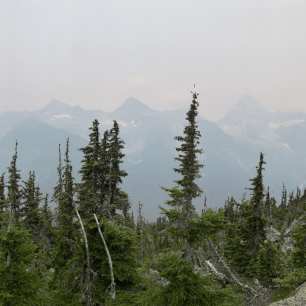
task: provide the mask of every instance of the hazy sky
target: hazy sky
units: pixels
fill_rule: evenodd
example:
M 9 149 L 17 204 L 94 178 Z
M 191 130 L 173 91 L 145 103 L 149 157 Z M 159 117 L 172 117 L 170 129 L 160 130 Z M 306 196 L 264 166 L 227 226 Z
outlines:
M 200 113 L 206 118 L 213 121 L 220 120 L 235 102 L 244 94 L 249 94 L 271 111 L 288 108 L 306 110 L 306 0 L 185 0 L 149 0 L 81 0 L 0 0 L 0 111 L 15 110 L 35 110 L 43 107 L 53 98 L 71 105 L 79 105 L 85 109 L 102 109 L 109 112 L 122 104 L 129 96 L 133 96 L 154 109 L 162 110 L 189 106 L 192 97 L 188 89 L 192 89 L 194 82 L 199 93 Z

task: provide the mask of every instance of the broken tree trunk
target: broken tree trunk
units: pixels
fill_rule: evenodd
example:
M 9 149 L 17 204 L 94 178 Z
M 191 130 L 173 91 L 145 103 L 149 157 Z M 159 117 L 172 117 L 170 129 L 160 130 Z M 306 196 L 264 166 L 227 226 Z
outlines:
M 115 300 L 115 296 L 116 294 L 115 290 L 115 286 L 113 270 L 112 260 L 106 242 L 99 226 L 99 224 L 98 220 L 96 216 L 96 214 L 94 214 L 95 220 L 96 218 L 96 224 L 97 222 L 99 232 L 103 243 L 107 253 L 109 263 L 111 278 L 111 284 L 109 287 L 111 288 L 110 295 L 110 300 L 113 301 Z
M 204 270 L 204 265 L 206 268 L 207 272 L 211 272 L 215 273 L 215 279 L 220 282 L 224 284 L 228 283 L 228 278 L 222 273 L 217 270 L 213 265 L 213 264 L 208 261 L 204 259 L 204 257 L 200 251 L 200 247 L 198 251 L 194 250 L 192 251 L 197 254 L 199 264 L 202 270 Z
M 227 273 L 229 278 L 237 285 L 244 290 L 246 290 L 250 292 L 255 296 L 257 296 L 258 295 L 256 291 L 252 288 L 239 282 L 232 272 L 230 268 L 228 266 L 222 259 L 213 245 L 210 239 L 208 238 L 207 238 L 210 248 L 211 248 L 218 260 L 221 264 Z
M 76 206 L 74 202 L 73 201 L 77 216 L 81 225 L 81 227 L 85 243 L 86 251 L 87 268 L 86 275 L 86 283 L 83 297 L 81 298 L 84 299 L 85 299 L 86 303 L 87 306 L 91 306 L 92 291 L 90 279 L 90 257 L 88 245 L 87 237 L 83 224 L 82 220 Z

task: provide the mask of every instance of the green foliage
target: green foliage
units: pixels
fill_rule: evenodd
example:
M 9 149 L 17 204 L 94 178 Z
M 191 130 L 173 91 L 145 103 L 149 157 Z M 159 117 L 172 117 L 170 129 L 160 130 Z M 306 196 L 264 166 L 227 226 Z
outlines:
M 273 301 L 277 301 L 281 299 L 287 298 L 297 287 L 306 281 L 306 269 L 304 268 L 296 268 L 280 278 L 274 279 L 273 281 L 275 284 L 280 286 L 280 287 L 276 289 L 273 295 Z
M 39 291 L 44 288 L 44 284 L 40 280 L 38 268 L 33 267 L 35 256 L 34 252 L 35 250 L 29 231 L 23 228 L 22 224 L 14 225 L 12 224 L 8 232 L 7 224 L 8 220 L 8 212 L 1 213 L 3 219 L 0 234 L 0 305 L 25 306 L 27 305 L 32 306 L 45 305 L 45 301 L 43 296 Z M 8 256 L 12 256 L 8 265 Z
M 234 294 L 232 290 L 229 286 L 224 289 L 211 290 L 208 286 L 212 286 L 213 280 L 212 281 L 213 275 L 202 277 L 198 273 L 194 273 L 194 267 L 186 261 L 178 257 L 177 253 L 165 253 L 159 258 L 157 270 L 160 272 L 160 276 L 166 278 L 170 283 L 164 287 L 160 288 L 156 286 L 150 286 L 148 290 L 142 293 L 139 297 L 138 305 L 169 305 L 173 306 L 180 305 L 207 305 L 211 306 L 218 305 L 241 305 L 242 297 Z
M 141 280 L 138 270 L 140 266 L 136 259 L 137 251 L 137 235 L 133 230 L 125 226 L 118 226 L 115 222 L 104 219 L 100 219 L 98 218 L 100 227 L 112 258 L 116 288 L 129 288 L 137 283 Z M 85 225 L 86 231 L 91 242 L 90 252 L 92 264 L 92 268 L 100 277 L 93 282 L 95 288 L 93 299 L 97 304 L 100 300 L 105 300 L 106 294 L 103 293 L 109 286 L 111 282 L 109 263 L 106 251 L 103 243 L 98 231 L 97 224 L 91 222 Z
M 282 274 L 284 262 L 280 249 L 280 245 L 272 242 L 268 240 L 264 244 L 263 248 L 257 253 L 252 257 L 249 267 L 247 269 L 246 274 L 252 274 L 259 279 L 260 282 L 266 286 L 271 285 L 273 279 L 278 277 Z
M 300 224 L 295 228 L 294 232 L 295 233 L 291 236 L 294 241 L 294 250 L 291 255 L 291 260 L 295 268 L 305 267 L 306 265 L 306 224 Z M 306 221 L 306 217 L 304 217 L 300 220 Z

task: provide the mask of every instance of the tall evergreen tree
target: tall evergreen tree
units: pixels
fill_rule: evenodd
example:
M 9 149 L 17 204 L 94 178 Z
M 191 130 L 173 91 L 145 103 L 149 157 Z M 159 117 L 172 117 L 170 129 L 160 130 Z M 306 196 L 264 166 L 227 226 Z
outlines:
M 186 236 L 186 230 L 188 233 L 189 225 L 189 220 L 195 216 L 195 208 L 192 203 L 193 199 L 200 196 L 203 192 L 195 182 L 195 180 L 201 177 L 199 173 L 200 169 L 204 167 L 204 165 L 199 163 L 196 154 L 202 154 L 204 150 L 196 148 L 200 143 L 199 138 L 200 140 L 201 135 L 196 122 L 196 118 L 198 114 L 197 110 L 199 105 L 197 101 L 198 94 L 196 92 L 192 92 L 193 99 L 186 117 L 188 124 L 184 129 L 184 136 L 179 136 L 175 137 L 175 140 L 182 142 L 181 146 L 175 149 L 180 153 L 174 159 L 180 162 L 180 168 L 174 168 L 174 172 L 181 174 L 182 178 L 174 181 L 177 185 L 170 189 L 164 187 L 160 187 L 167 192 L 172 199 L 164 203 L 176 208 L 168 210 L 165 209 L 159 206 L 163 213 L 167 215 L 171 223 L 176 223 L 176 227 L 180 230 L 178 231 L 172 229 L 172 234 L 177 235 L 181 235 L 181 238 L 185 238 L 185 250 L 183 258 L 191 262 L 191 256 L 192 248 L 190 243 L 193 238 Z
M 269 191 L 269 187 L 268 185 L 267 191 L 265 203 L 265 206 L 264 215 L 268 222 L 270 223 L 271 219 L 271 207 L 270 196 Z
M 0 213 L 6 208 L 6 204 L 5 187 L 5 182 L 4 180 L 5 172 L 1 175 L 0 180 Z
M 63 192 L 63 172 L 62 174 L 63 168 L 62 164 L 61 149 L 61 144 L 59 144 L 59 163 L 57 169 L 58 180 L 54 188 L 52 189 L 54 190 L 53 193 L 51 200 L 51 201 L 56 203 L 57 205 L 57 207 L 55 209 L 55 223 L 57 227 L 59 227 L 60 219 L 59 206 L 60 198 Z
M 99 199 L 101 199 L 100 193 L 101 193 L 101 170 L 100 155 L 101 153 L 100 142 L 99 121 L 95 119 L 91 128 L 89 129 L 92 131 L 89 136 L 89 144 L 85 147 L 79 149 L 79 151 L 82 151 L 84 157 L 82 161 L 83 164 L 81 170 L 78 170 L 82 177 L 82 182 L 76 186 L 78 186 L 78 193 L 79 211 L 82 216 L 86 219 L 92 217 L 94 212 L 95 213 L 102 208 L 99 208 Z
M 50 286 L 56 292 L 54 299 L 58 305 L 75 305 L 81 297 L 81 289 L 77 281 L 83 273 L 83 269 L 79 266 L 84 266 L 84 251 L 81 246 L 80 232 L 75 227 L 73 220 L 75 213 L 73 202 L 73 196 L 74 192 L 73 187 L 73 183 L 72 168 L 69 157 L 69 139 L 67 139 L 65 157 L 65 163 L 62 182 L 63 186 L 63 190 L 62 194 L 58 196 L 57 200 L 59 201 L 59 228 L 54 233 L 57 237 L 52 253 L 52 260 L 51 264 L 54 269 Z
M 264 228 L 266 221 L 262 216 L 262 212 L 261 207 L 263 206 L 264 190 L 262 170 L 265 170 L 262 165 L 267 163 L 263 160 L 264 154 L 260 151 L 260 160 L 259 165 L 255 168 L 257 168 L 257 175 L 255 178 L 249 179 L 252 183 L 253 187 L 251 188 L 245 188 L 254 192 L 251 194 L 252 198 L 251 201 L 252 205 L 252 209 L 254 213 L 254 218 L 252 226 L 250 226 L 251 233 L 250 234 L 252 238 L 252 242 L 250 246 L 250 252 L 255 252 L 259 251 L 261 245 L 266 238 L 266 233 Z
M 123 157 L 126 155 L 122 153 L 122 149 L 124 149 L 124 142 L 119 136 L 119 126 L 116 120 L 114 120 L 113 128 L 110 131 L 109 157 L 110 165 L 110 184 L 109 188 L 110 192 L 109 196 L 110 200 L 110 205 L 112 205 L 111 214 L 114 216 L 116 212 L 116 208 L 120 209 L 125 206 L 128 205 L 127 200 L 127 194 L 121 191 L 118 185 L 123 183 L 122 178 L 128 175 L 125 170 L 120 169 L 120 164 L 123 163 Z
M 35 186 L 35 170 L 32 174 L 31 170 L 29 173 L 29 177 L 27 181 L 23 181 L 25 185 L 22 190 L 22 198 L 24 199 L 22 212 L 24 218 L 23 222 L 25 226 L 25 228 L 29 230 L 33 235 L 36 239 L 41 225 L 42 220 L 38 208 L 41 200 L 40 195 L 40 188 Z
M 264 196 L 264 190 L 262 170 L 266 170 L 262 166 L 266 163 L 263 159 L 264 155 L 260 151 L 260 161 L 257 167 L 257 176 L 249 181 L 252 181 L 253 188 L 245 188 L 253 191 L 250 204 L 244 201 L 240 206 L 239 216 L 241 220 L 239 224 L 234 224 L 235 229 L 230 232 L 234 235 L 228 235 L 228 239 L 226 247 L 226 255 L 231 262 L 235 264 L 240 272 L 252 275 L 255 273 L 258 266 L 258 257 L 259 251 L 264 247 L 264 242 L 267 238 L 265 228 L 267 221 L 262 215 L 261 209 Z
M 17 169 L 17 152 L 18 142 L 16 141 L 15 153 L 10 164 L 10 167 L 8 167 L 9 177 L 8 184 L 7 182 L 8 194 L 8 209 L 10 210 L 11 214 L 11 218 L 9 222 L 19 221 L 22 216 L 21 205 L 21 196 L 22 198 L 21 190 L 19 182 L 20 182 L 21 178 L 20 173 L 19 175 L 20 170 Z
M 39 270 L 35 266 L 35 247 L 31 239 L 31 234 L 24 227 L 21 222 L 15 222 L 8 225 L 8 221 L 10 212 L 3 212 L 1 213 L 3 221 L 0 227 L 0 301 L 0 305 L 8 305 L 12 306 L 27 305 L 33 305 L 42 306 L 48 304 L 40 290 L 45 288 L 39 276 Z M 7 261 L 7 254 L 13 255 Z
M 285 187 L 284 182 L 283 183 L 282 197 L 281 200 L 280 208 L 283 212 L 287 207 L 287 191 Z

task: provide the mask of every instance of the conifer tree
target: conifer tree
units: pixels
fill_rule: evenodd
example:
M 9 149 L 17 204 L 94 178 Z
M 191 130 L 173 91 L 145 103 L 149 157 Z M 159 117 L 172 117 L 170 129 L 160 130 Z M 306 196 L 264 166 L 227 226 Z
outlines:
M 268 185 L 267 191 L 265 203 L 265 206 L 264 215 L 268 222 L 270 223 L 271 219 L 271 205 L 270 200 L 269 187 Z
M 5 210 L 6 205 L 5 188 L 5 184 L 4 180 L 5 172 L 1 175 L 0 180 L 0 213 Z
M 231 262 L 235 263 L 241 273 L 246 273 L 249 275 L 256 273 L 255 262 L 257 259 L 257 255 L 264 245 L 264 241 L 266 240 L 266 233 L 265 228 L 267 220 L 262 215 L 261 209 L 264 196 L 264 190 L 262 170 L 266 170 L 262 166 L 266 163 L 263 159 L 264 154 L 260 151 L 260 161 L 257 167 L 257 176 L 249 181 L 252 181 L 253 188 L 245 188 L 253 191 L 250 205 L 245 201 L 239 204 L 240 208 L 239 215 L 241 222 L 234 226 L 236 230 L 230 231 L 235 234 L 228 237 L 225 254 Z
M 61 144 L 59 144 L 59 163 L 57 168 L 57 172 L 58 180 L 56 184 L 53 189 L 53 193 L 52 195 L 51 202 L 54 202 L 58 205 L 55 207 L 54 214 L 55 227 L 59 228 L 60 226 L 60 217 L 59 208 L 60 196 L 62 195 L 63 191 L 63 172 L 62 174 L 63 168 L 62 164 L 61 149 Z
M 9 222 L 13 222 L 13 220 L 15 220 L 19 222 L 21 217 L 22 217 L 21 204 L 21 191 L 19 181 L 20 183 L 21 178 L 20 173 L 19 175 L 20 170 L 17 170 L 17 150 L 18 142 L 16 141 L 15 153 L 10 164 L 10 167 L 8 167 L 9 176 L 8 185 L 7 183 L 8 193 L 8 208 L 11 212 L 11 218 Z
M 125 170 L 120 169 L 120 164 L 123 163 L 123 157 L 126 155 L 122 153 L 122 149 L 124 149 L 124 142 L 119 136 L 119 126 L 116 120 L 114 120 L 113 128 L 110 131 L 110 140 L 109 149 L 110 173 L 110 180 L 109 184 L 110 184 L 109 188 L 110 192 L 109 196 L 110 200 L 109 204 L 112 205 L 111 214 L 114 216 L 116 212 L 116 208 L 121 209 L 129 204 L 127 200 L 127 194 L 121 191 L 118 185 L 123 183 L 122 178 L 128 175 Z
M 40 195 L 39 187 L 35 185 L 35 170 L 32 174 L 31 170 L 29 173 L 29 177 L 27 181 L 23 181 L 25 185 L 22 190 L 22 198 L 24 199 L 22 213 L 23 211 L 23 217 L 25 217 L 23 221 L 25 228 L 29 230 L 36 239 L 41 225 L 41 219 L 38 208 L 41 200 Z
M 104 192 L 104 186 L 101 185 L 101 175 L 103 175 L 102 170 L 101 159 L 101 147 L 100 140 L 99 123 L 97 119 L 94 119 L 92 127 L 90 127 L 91 132 L 89 136 L 89 144 L 85 147 L 78 149 L 78 150 L 83 152 L 84 157 L 82 161 L 83 164 L 81 170 L 78 170 L 82 177 L 82 183 L 77 184 L 78 192 L 78 199 L 79 205 L 78 209 L 85 221 L 88 218 L 92 218 L 93 214 L 99 211 L 103 211 L 102 203 L 101 203 L 103 195 L 100 194 Z
M 281 200 L 280 208 L 283 212 L 286 209 L 287 205 L 287 191 L 285 187 L 284 182 L 283 183 L 282 197 Z
M 84 251 L 81 246 L 80 231 L 77 231 L 74 225 L 73 219 L 75 216 L 75 211 L 73 203 L 73 193 L 74 195 L 73 184 L 72 167 L 70 163 L 69 154 L 69 139 L 67 139 L 65 157 L 65 163 L 62 182 L 63 190 L 56 199 L 59 203 L 59 228 L 53 232 L 56 236 L 55 244 L 52 251 L 52 260 L 51 264 L 54 269 L 50 286 L 56 292 L 54 299 L 60 305 L 75 305 L 81 297 L 81 291 L 82 284 L 78 285 L 78 280 L 84 271 L 79 265 L 84 265 Z
M 263 201 L 264 195 L 265 197 L 264 190 L 262 170 L 266 170 L 262 166 L 267 163 L 263 160 L 264 154 L 260 151 L 260 160 L 259 165 L 255 168 L 257 168 L 257 175 L 255 178 L 249 179 L 252 183 L 253 187 L 251 188 L 245 188 L 254 192 L 251 194 L 252 198 L 251 201 L 252 205 L 252 209 L 254 213 L 254 219 L 252 224 L 249 229 L 251 230 L 250 235 L 251 239 L 250 252 L 255 252 L 259 251 L 261 245 L 266 238 L 266 233 L 264 228 L 266 221 L 262 216 L 262 211 L 261 209 Z
M 110 164 L 109 149 L 110 145 L 109 140 L 110 135 L 108 130 L 105 130 L 103 134 L 103 138 L 102 138 L 100 147 L 99 158 L 101 165 L 100 175 L 99 179 L 100 179 L 99 185 L 100 189 L 100 195 L 98 200 L 99 204 L 98 211 L 103 213 L 106 216 L 108 216 L 110 212 L 109 211 L 109 205 L 108 207 L 109 201 L 110 179 Z
M 1 213 L 6 210 L 7 203 L 5 193 L 5 184 L 4 179 L 5 171 L 0 178 L 0 221 L 2 220 L 1 217 Z M 1 223 L 0 225 L 0 230 L 1 228 Z
M 167 191 L 172 200 L 166 201 L 165 203 L 175 208 L 168 211 L 159 206 L 163 213 L 167 215 L 171 223 L 175 222 L 180 231 L 178 232 L 172 228 L 172 232 L 181 235 L 181 238 L 185 238 L 185 251 L 183 258 L 191 262 L 191 246 L 190 241 L 193 239 L 185 233 L 188 232 L 189 226 L 188 221 L 195 216 L 195 208 L 192 203 L 192 199 L 200 196 L 203 192 L 194 181 L 200 177 L 199 170 L 205 166 L 198 162 L 196 154 L 202 154 L 204 150 L 196 148 L 200 143 L 201 134 L 196 123 L 196 117 L 198 113 L 197 109 L 199 105 L 197 101 L 198 94 L 196 92 L 192 92 L 193 99 L 186 118 L 188 124 L 184 129 L 184 136 L 179 136 L 175 137 L 175 140 L 182 142 L 181 146 L 175 149 L 180 153 L 174 159 L 180 162 L 180 168 L 174 168 L 174 172 L 181 174 L 183 178 L 173 181 L 178 184 L 170 189 L 164 187 L 160 187 L 164 190 Z
M 294 200 L 293 189 L 292 191 L 289 195 L 288 207 L 289 219 L 290 224 L 293 220 L 294 210 Z
M 16 219 L 11 225 L 8 221 L 10 212 L 5 211 L 1 213 L 3 219 L 0 231 L 0 305 L 7 305 L 15 306 L 24 305 L 37 305 L 42 306 L 48 304 L 40 290 L 46 286 L 40 281 L 39 272 L 37 268 L 33 268 L 35 257 L 35 247 L 31 239 L 31 235 L 23 226 L 21 222 L 16 222 Z M 7 254 L 12 254 L 9 261 L 7 259 Z

